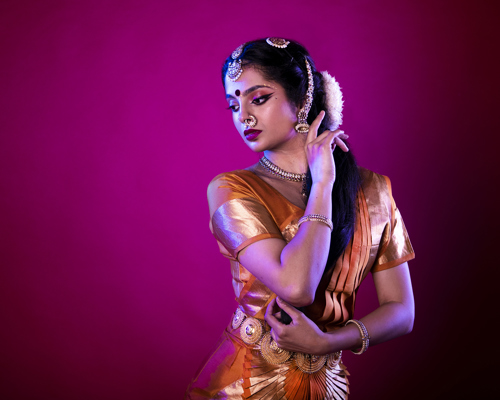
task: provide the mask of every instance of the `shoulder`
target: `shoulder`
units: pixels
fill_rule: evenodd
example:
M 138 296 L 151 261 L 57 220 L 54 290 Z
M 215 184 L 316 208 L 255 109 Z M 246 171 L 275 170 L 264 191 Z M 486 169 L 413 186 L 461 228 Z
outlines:
M 256 176 L 252 172 L 245 170 L 236 170 L 228 172 L 222 173 L 214 177 L 208 186 L 207 192 L 210 197 L 210 194 L 215 192 L 219 189 L 227 188 L 231 189 L 235 191 L 241 190 L 250 186 L 254 183 Z
M 253 173 L 247 170 L 234 170 L 234 171 L 222 173 L 213 178 L 209 185 L 208 184 L 207 195 L 208 201 L 211 212 L 215 211 L 219 206 L 228 201 L 241 198 L 253 198 L 258 197 L 257 192 L 259 187 L 262 183 L 258 177 Z
M 370 212 L 387 213 L 388 215 L 392 214 L 392 210 L 394 207 L 394 202 L 392 196 L 392 192 L 390 179 L 387 176 L 379 174 L 367 169 L 359 167 L 359 171 L 361 179 L 361 188 Z
M 232 181 L 237 180 L 242 178 L 249 173 L 249 171 L 241 169 L 237 169 L 239 170 L 235 170 L 228 172 L 221 173 L 215 176 L 211 181 L 208 187 L 213 186 L 217 183 L 228 181 Z
M 387 176 L 379 174 L 367 169 L 362 167 L 358 167 L 359 172 L 361 180 L 361 185 L 363 190 L 372 189 L 380 189 L 388 191 L 390 194 L 391 190 L 391 185 L 390 180 Z

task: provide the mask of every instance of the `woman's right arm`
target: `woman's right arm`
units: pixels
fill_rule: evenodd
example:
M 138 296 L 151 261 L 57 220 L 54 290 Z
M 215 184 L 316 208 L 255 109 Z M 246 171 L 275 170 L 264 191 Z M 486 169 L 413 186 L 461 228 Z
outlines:
M 316 290 L 322 277 L 329 253 L 331 234 L 329 227 L 322 223 L 316 222 L 307 222 L 302 224 L 296 235 L 288 244 L 283 240 L 275 238 L 264 239 L 251 244 L 239 252 L 238 259 L 251 273 L 281 298 L 297 307 L 309 305 L 313 302 Z M 335 181 L 335 168 L 332 152 L 336 142 L 343 151 L 349 151 L 341 139 L 346 137 L 342 131 L 326 131 L 317 138 L 317 130 L 324 116 L 323 111 L 311 125 L 306 141 L 306 153 L 313 181 L 307 206 L 304 215 L 319 214 L 331 218 L 332 210 L 331 192 Z

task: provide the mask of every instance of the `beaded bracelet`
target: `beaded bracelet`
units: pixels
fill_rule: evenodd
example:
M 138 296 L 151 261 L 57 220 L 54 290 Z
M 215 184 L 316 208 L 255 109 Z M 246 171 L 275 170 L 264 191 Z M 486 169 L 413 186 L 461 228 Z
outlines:
M 354 354 L 359 355 L 365 353 L 369 346 L 369 341 L 370 337 L 367 330 L 365 326 L 361 321 L 352 319 L 346 322 L 346 325 L 350 323 L 351 323 L 355 324 L 360 332 L 362 341 L 362 346 L 360 350 L 358 351 L 351 350 Z
M 318 214 L 309 214 L 299 219 L 298 224 L 298 228 L 303 223 L 309 221 L 315 221 L 320 222 L 326 225 L 330 228 L 331 231 L 333 231 L 333 225 L 332 220 L 322 215 Z

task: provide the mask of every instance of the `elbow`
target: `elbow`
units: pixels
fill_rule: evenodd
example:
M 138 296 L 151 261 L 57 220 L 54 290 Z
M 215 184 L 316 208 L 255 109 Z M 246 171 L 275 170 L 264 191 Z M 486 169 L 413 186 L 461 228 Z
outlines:
M 412 309 L 407 309 L 405 314 L 406 314 L 402 324 L 402 335 L 408 334 L 412 332 L 414 324 L 414 321 L 415 315 L 413 307 Z
M 412 332 L 414 325 L 414 312 L 412 312 L 408 319 L 407 328 L 406 334 L 407 332 L 407 334 L 411 332 Z
M 306 288 L 294 287 L 287 291 L 285 295 L 279 297 L 288 303 L 295 307 L 303 307 L 311 305 L 314 301 L 315 297 L 315 292 L 311 290 Z
M 414 321 L 414 316 L 415 316 L 413 304 L 409 305 L 402 302 L 395 302 L 390 302 L 383 305 L 389 311 L 387 315 L 389 319 L 388 318 L 390 328 L 392 332 L 391 337 L 395 338 L 401 336 L 408 334 L 413 331 Z

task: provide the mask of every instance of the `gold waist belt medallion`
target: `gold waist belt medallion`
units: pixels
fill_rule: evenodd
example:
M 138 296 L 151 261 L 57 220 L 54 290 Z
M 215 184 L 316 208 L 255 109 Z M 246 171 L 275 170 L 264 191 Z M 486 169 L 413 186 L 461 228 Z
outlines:
M 232 325 L 232 329 L 240 328 L 240 337 L 246 344 L 253 345 L 260 345 L 260 351 L 263 358 L 269 363 L 275 365 L 282 364 L 293 358 L 298 368 L 305 373 L 311 374 L 318 371 L 326 364 L 327 368 L 332 369 L 338 365 L 341 359 L 342 351 L 326 355 L 315 355 L 288 351 L 279 347 L 273 339 L 270 331 L 266 332 L 265 327 L 259 319 L 247 316 L 239 306 L 233 316 Z

